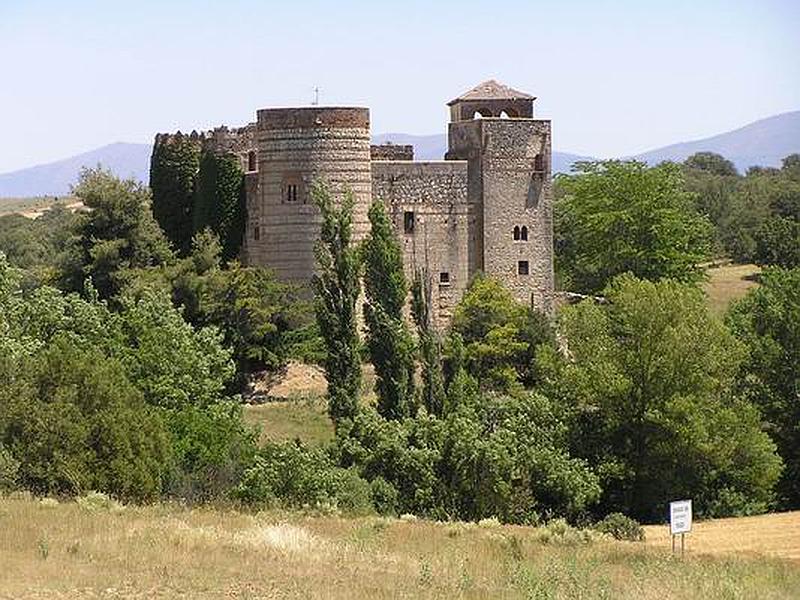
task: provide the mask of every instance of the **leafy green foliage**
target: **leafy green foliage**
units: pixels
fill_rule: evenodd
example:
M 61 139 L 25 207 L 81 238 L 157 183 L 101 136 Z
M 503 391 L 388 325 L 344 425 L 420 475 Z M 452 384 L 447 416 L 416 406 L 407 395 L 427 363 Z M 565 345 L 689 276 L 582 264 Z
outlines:
M 555 226 L 556 230 L 557 267 L 565 288 L 584 293 L 597 293 L 616 275 L 629 272 L 638 277 L 653 280 L 667 277 L 683 281 L 698 281 L 703 275 L 699 265 L 709 255 L 711 227 L 707 220 L 696 212 L 691 195 L 685 191 L 681 168 L 668 162 L 651 168 L 640 162 L 601 161 L 577 163 L 577 174 L 558 178 L 561 198 L 556 202 Z
M 521 385 L 531 386 L 537 381 L 534 360 L 536 349 L 541 344 L 554 344 L 554 336 L 546 317 L 529 306 L 517 302 L 506 288 L 497 281 L 478 274 L 472 282 L 454 311 L 451 330 L 459 335 L 464 344 L 466 369 L 476 377 L 482 387 L 488 389 L 510 390 Z
M 150 206 L 150 195 L 146 188 L 132 180 L 120 180 L 108 171 L 99 169 L 84 169 L 74 192 L 89 210 L 79 216 L 76 228 L 76 244 L 73 256 L 64 264 L 63 283 L 66 288 L 72 290 L 82 290 L 86 278 L 91 278 L 93 285 L 102 298 L 112 298 L 123 288 L 125 270 L 162 264 L 172 259 L 172 253 L 166 239 L 153 218 Z
M 54 278 L 61 259 L 69 247 L 72 227 L 77 216 L 62 206 L 56 205 L 34 220 L 18 214 L 0 216 L 0 252 L 4 252 L 10 264 L 25 270 L 25 277 L 32 284 L 47 282 Z
M 444 419 L 426 415 L 400 421 L 387 421 L 371 410 L 364 410 L 338 432 L 338 452 L 342 466 L 356 466 L 363 477 L 373 482 L 397 512 L 424 515 L 431 517 L 475 520 L 495 516 L 509 522 L 536 522 L 542 516 L 554 514 L 577 515 L 596 499 L 600 491 L 595 477 L 584 462 L 570 457 L 566 450 L 567 438 L 566 424 L 552 403 L 537 394 L 516 397 L 485 395 L 461 405 Z
M 340 206 L 335 206 L 329 191 L 321 184 L 313 187 L 312 196 L 322 215 L 320 239 L 315 248 L 318 271 L 313 280 L 315 295 L 315 312 L 320 333 L 325 343 L 327 353 L 324 365 L 328 384 L 329 414 L 337 425 L 344 419 L 352 418 L 356 413 L 361 383 L 360 342 L 357 329 L 356 306 L 360 291 L 361 262 L 358 248 L 352 241 L 353 197 L 351 193 L 346 194 Z
M 359 476 L 355 469 L 344 469 L 336 466 L 326 452 L 321 448 L 306 447 L 299 443 L 286 442 L 282 444 L 268 444 L 261 448 L 252 467 L 248 469 L 236 492 L 237 497 L 249 503 L 255 503 L 273 507 L 331 509 L 338 509 L 350 514 L 365 514 L 373 512 L 372 490 L 369 484 Z
M 193 211 L 193 232 L 196 233 L 208 228 L 219 237 L 222 247 L 222 259 L 228 261 L 238 256 L 243 240 L 246 217 L 245 213 L 244 174 L 238 157 L 230 154 L 219 155 L 207 149 L 202 154 L 199 165 Z
M 545 376 L 544 392 L 574 410 L 571 447 L 575 455 L 586 458 L 600 476 L 603 489 L 600 513 L 619 509 L 636 518 L 649 520 L 660 519 L 670 498 L 692 496 L 698 514 L 709 516 L 762 512 L 772 504 L 772 489 L 782 467 L 773 443 L 760 427 L 760 416 L 755 406 L 735 395 L 734 383 L 744 349 L 722 325 L 709 315 L 702 290 L 669 280 L 656 283 L 638 280 L 630 275 L 617 278 L 605 292 L 610 303 L 601 306 L 588 301 L 563 309 L 559 325 L 569 347 L 569 360 L 544 346 L 536 357 Z
M 621 513 L 610 513 L 600 521 L 593 526 L 593 529 L 611 536 L 615 539 L 636 542 L 641 542 L 645 540 L 645 532 L 642 526 L 635 520 Z
M 140 500 L 152 499 L 159 496 L 170 453 L 169 440 L 164 424 L 155 411 L 144 403 L 141 393 L 128 380 L 121 365 L 96 351 L 75 349 L 65 337 L 57 340 L 19 363 L 18 369 L 5 373 L 0 388 L 0 439 L 20 463 L 18 478 L 22 486 L 41 494 L 74 494 L 93 489 L 107 491 L 121 498 Z
M 383 202 L 379 200 L 373 203 L 369 210 L 370 232 L 362 247 L 362 256 L 364 264 L 364 285 L 366 298 L 364 312 L 367 329 L 367 346 L 376 374 L 376 386 L 379 412 L 388 419 L 401 419 L 414 413 L 414 388 L 413 384 L 414 358 L 413 343 L 402 313 L 408 292 L 408 288 L 403 269 L 402 253 Z
M 736 336 L 746 344 L 748 352 L 742 368 L 741 385 L 744 391 L 763 411 L 769 433 L 775 441 L 786 467 L 778 487 L 779 500 L 783 508 L 800 508 L 800 407 L 800 301 L 800 267 L 792 270 L 769 269 L 762 274 L 761 285 L 732 307 L 727 319 Z
M 167 237 L 181 254 L 189 253 L 193 230 L 193 218 L 192 214 L 196 178 L 200 167 L 201 144 L 199 140 L 189 135 L 177 134 L 155 144 L 151 158 L 150 175 L 150 186 L 153 196 L 153 215 Z
M 726 176 L 734 176 L 739 175 L 733 163 L 722 156 L 712 152 L 698 152 L 687 158 L 684 163 L 687 168 L 705 172 L 713 175 Z

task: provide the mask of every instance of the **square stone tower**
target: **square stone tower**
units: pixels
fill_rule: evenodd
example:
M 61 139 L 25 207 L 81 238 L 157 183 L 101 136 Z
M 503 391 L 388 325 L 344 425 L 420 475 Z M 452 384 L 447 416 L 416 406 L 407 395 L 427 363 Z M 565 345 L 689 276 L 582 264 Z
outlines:
M 478 209 L 468 255 L 470 272 L 481 271 L 503 283 L 521 301 L 530 302 L 537 308 L 549 313 L 552 309 L 554 284 L 553 263 L 553 203 L 551 177 L 551 125 L 549 120 L 533 119 L 534 97 L 491 80 L 481 84 L 449 103 L 450 111 L 448 160 L 466 160 L 468 164 L 468 196 Z

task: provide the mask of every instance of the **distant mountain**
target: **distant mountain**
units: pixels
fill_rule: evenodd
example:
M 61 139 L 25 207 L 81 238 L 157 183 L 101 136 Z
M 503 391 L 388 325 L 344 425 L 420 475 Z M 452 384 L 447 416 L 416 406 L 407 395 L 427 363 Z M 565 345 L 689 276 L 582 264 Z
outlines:
M 800 111 L 793 111 L 756 121 L 741 128 L 704 139 L 670 145 L 639 154 L 633 157 L 654 164 L 668 160 L 681 162 L 696 152 L 708 151 L 720 154 L 734 163 L 742 174 L 752 165 L 778 167 L 785 156 L 794 153 L 800 153 Z
M 682 161 L 695 152 L 708 151 L 719 153 L 732 161 L 743 174 L 750 165 L 779 166 L 782 158 L 792 153 L 800 152 L 800 110 L 760 120 L 733 131 L 700 140 L 676 144 L 642 153 L 632 157 L 654 164 L 665 160 Z M 74 184 L 82 167 L 92 167 L 101 164 L 121 177 L 132 177 L 146 183 L 149 179 L 150 144 L 115 143 L 63 160 L 0 175 L 0 197 L 24 197 L 50 195 L 62 196 L 69 193 L 70 185 Z M 374 143 L 412 144 L 415 148 L 415 159 L 420 160 L 442 160 L 446 151 L 447 143 L 446 134 L 420 135 L 389 133 L 373 136 Z M 576 160 L 592 160 L 588 157 L 555 151 L 553 155 L 553 173 L 567 173 Z
M 389 142 L 399 145 L 410 144 L 414 146 L 414 154 L 415 160 L 442 160 L 447 150 L 447 138 L 446 134 L 426 135 L 414 135 L 399 133 L 389 133 L 373 136 L 373 143 L 379 144 Z M 571 165 L 577 160 L 592 160 L 592 158 L 575 154 L 553 151 L 553 173 L 569 173 Z
M 71 184 L 75 184 L 82 167 L 96 167 L 99 163 L 121 177 L 131 177 L 146 183 L 149 179 L 149 163 L 152 146 L 148 144 L 114 143 L 91 151 L 58 161 L 0 175 L 0 197 L 23 197 L 52 195 L 61 196 L 69 194 Z

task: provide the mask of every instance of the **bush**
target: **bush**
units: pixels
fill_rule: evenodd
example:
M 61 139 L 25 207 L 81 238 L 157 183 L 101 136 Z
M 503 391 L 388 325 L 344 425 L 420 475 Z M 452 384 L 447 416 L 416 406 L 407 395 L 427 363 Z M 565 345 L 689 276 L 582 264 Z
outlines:
M 77 504 L 83 509 L 92 512 L 100 511 L 117 512 L 124 510 L 124 505 L 111 497 L 105 493 L 92 491 L 76 499 Z
M 0 443 L 0 492 L 9 492 L 16 489 L 17 480 L 20 464 L 4 446 Z
M 16 370 L 0 380 L 0 440 L 20 462 L 18 481 L 25 488 L 40 494 L 71 495 L 90 489 L 101 490 L 125 499 L 150 500 L 159 497 L 170 454 L 169 440 L 163 422 L 153 409 L 145 404 L 141 395 L 126 377 L 120 364 L 93 350 L 81 350 L 74 347 L 68 339 L 58 338 L 34 356 L 22 361 Z
M 645 532 L 642 526 L 635 520 L 621 513 L 611 513 L 593 526 L 593 529 L 602 533 L 607 534 L 618 540 L 640 542 L 645 540 Z
M 278 444 L 267 444 L 259 452 L 252 467 L 248 468 L 235 493 L 238 498 L 247 503 L 270 507 L 327 509 L 341 510 L 350 514 L 365 514 L 373 511 L 371 485 L 359 476 L 355 469 L 346 469 L 335 466 L 323 449 L 306 447 L 297 441 Z

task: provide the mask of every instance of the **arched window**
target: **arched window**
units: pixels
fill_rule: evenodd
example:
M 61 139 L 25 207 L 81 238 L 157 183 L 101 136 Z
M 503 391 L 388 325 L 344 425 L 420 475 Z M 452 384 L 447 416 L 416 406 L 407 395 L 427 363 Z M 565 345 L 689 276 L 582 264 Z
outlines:
M 522 226 L 520 234 L 520 237 L 522 241 L 527 241 L 528 239 L 528 231 L 527 226 Z
M 506 111 L 501 111 L 499 117 L 501 119 L 509 119 L 509 116 Z
M 491 111 L 487 108 L 478 108 L 473 115 L 473 119 L 490 118 L 494 116 Z
M 247 171 L 253 171 L 257 170 L 257 164 L 256 155 L 255 151 L 251 151 L 248 153 L 247 164 Z
M 519 226 L 515 226 L 513 230 L 513 240 L 515 241 L 519 241 L 521 233 L 520 228 Z

